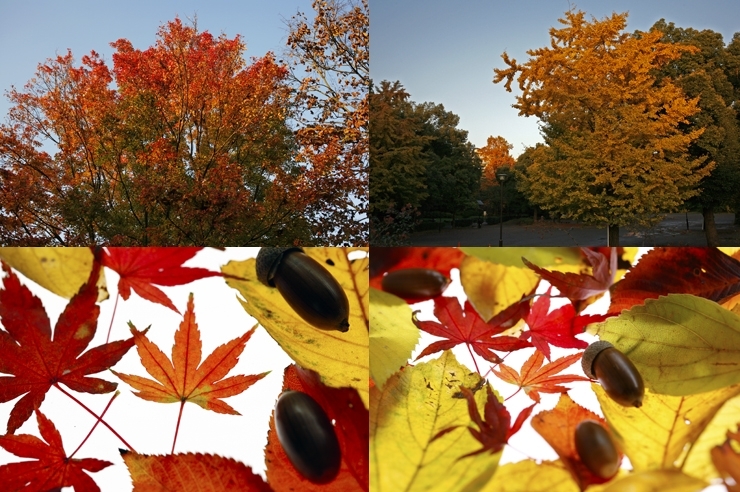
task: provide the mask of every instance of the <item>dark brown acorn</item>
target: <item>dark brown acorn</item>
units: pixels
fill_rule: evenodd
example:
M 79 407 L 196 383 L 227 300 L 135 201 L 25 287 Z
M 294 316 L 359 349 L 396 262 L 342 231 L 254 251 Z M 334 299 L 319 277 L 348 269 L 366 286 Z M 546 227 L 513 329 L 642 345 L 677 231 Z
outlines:
M 614 476 L 617 472 L 619 468 L 619 453 L 609 433 L 604 427 L 594 420 L 583 420 L 577 426 L 575 432 L 575 441 L 576 449 L 581 460 L 590 471 L 601 478 L 608 479 Z
M 630 360 L 610 343 L 602 340 L 591 344 L 583 354 L 582 365 L 585 374 L 592 379 L 597 379 L 609 397 L 622 406 L 628 406 L 641 407 L 644 394 L 644 384 L 640 373 Z
M 449 284 L 451 280 L 435 270 L 423 268 L 411 268 L 397 270 L 390 272 L 383 277 L 381 283 L 383 290 L 390 293 L 406 299 L 418 299 L 435 297 L 443 293 Z
M 284 299 L 299 316 L 313 326 L 325 330 L 337 330 L 345 333 L 349 328 L 349 302 L 346 294 L 337 280 L 318 262 L 305 254 L 301 248 L 263 248 L 259 252 L 256 259 L 256 270 L 259 281 L 267 286 L 276 287 Z
M 305 478 L 315 483 L 327 483 L 334 479 L 338 473 L 341 463 L 341 454 L 338 440 L 330 420 L 319 404 L 310 395 L 297 391 L 288 390 L 282 393 L 275 406 L 275 425 L 279 442 L 293 465 Z

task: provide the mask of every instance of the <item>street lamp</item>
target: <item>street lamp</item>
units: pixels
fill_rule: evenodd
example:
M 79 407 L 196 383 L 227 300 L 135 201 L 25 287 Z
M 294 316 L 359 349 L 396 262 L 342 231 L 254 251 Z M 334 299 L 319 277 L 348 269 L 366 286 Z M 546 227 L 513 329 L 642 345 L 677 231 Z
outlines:
M 496 178 L 500 183 L 501 190 L 500 191 L 501 196 L 500 207 L 500 232 L 499 247 L 503 247 L 503 189 L 504 183 L 508 176 L 509 172 L 508 167 L 502 166 L 496 171 Z

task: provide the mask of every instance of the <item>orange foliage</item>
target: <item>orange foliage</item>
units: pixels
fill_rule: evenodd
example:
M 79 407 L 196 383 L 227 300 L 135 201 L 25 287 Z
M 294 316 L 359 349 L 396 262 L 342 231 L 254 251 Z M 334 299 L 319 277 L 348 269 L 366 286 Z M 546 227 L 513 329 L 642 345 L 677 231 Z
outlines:
M 500 136 L 494 137 L 489 135 L 486 146 L 476 150 L 478 154 L 483 162 L 483 171 L 481 179 L 481 188 L 484 189 L 496 185 L 497 181 L 496 176 L 496 171 L 503 166 L 513 167 L 516 161 L 509 153 L 513 146 L 506 141 L 506 139 Z

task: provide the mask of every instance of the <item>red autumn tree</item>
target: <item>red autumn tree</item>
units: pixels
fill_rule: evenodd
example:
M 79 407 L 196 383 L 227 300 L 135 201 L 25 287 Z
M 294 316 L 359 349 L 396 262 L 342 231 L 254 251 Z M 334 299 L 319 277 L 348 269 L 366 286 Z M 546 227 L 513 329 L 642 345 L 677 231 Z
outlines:
M 311 230 L 309 215 L 318 215 L 326 192 L 324 183 L 315 181 L 314 167 L 295 158 L 295 138 L 288 122 L 293 110 L 293 92 L 288 83 L 289 70 L 269 53 L 248 63 L 243 58 L 245 46 L 241 38 L 214 37 L 176 19 L 160 27 L 155 45 L 142 51 L 123 38 L 115 42 L 112 69 L 93 51 L 76 66 L 71 52 L 40 65 L 36 76 L 21 90 L 12 89 L 8 95 L 13 103 L 8 124 L 0 126 L 0 242 L 6 244 L 78 244 L 101 243 L 136 245 L 166 244 L 177 245 L 308 244 L 321 241 Z
M 370 84 L 369 63 L 369 13 L 367 0 L 315 0 L 311 3 L 316 15 L 311 22 L 301 11 L 287 22 L 290 29 L 287 57 L 290 61 L 292 78 L 297 87 L 298 126 L 296 138 L 299 149 L 297 161 L 305 166 L 306 177 L 312 184 L 318 199 L 310 205 L 309 221 L 312 229 L 322 243 L 353 245 L 368 242 L 368 209 L 369 205 L 368 184 L 369 149 L 368 130 L 368 97 Z
M 496 172 L 500 167 L 505 166 L 511 169 L 517 161 L 509 154 L 513 146 L 504 137 L 498 136 L 497 137 L 489 136 L 485 146 L 476 150 L 483 163 L 483 171 L 481 179 L 481 188 L 484 189 L 497 185 Z

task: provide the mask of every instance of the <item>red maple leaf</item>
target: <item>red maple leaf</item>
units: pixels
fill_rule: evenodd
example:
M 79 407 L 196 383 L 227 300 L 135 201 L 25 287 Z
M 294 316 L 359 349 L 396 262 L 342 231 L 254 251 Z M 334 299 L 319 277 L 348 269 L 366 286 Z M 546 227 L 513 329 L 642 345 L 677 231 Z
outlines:
M 638 262 L 613 289 L 609 313 L 618 314 L 623 310 L 643 304 L 646 299 L 654 298 L 671 293 L 686 293 L 720 302 L 740 292 L 740 262 L 715 248 L 656 248 L 643 255 Z
M 173 248 L 151 247 L 129 248 L 122 247 L 114 248 L 109 247 L 104 250 L 101 260 L 103 265 L 110 268 L 119 274 L 118 291 L 124 300 L 128 299 L 132 290 L 145 299 L 165 306 L 179 313 L 177 309 L 165 293 L 153 285 L 169 286 L 184 285 L 202 278 L 217 276 L 222 276 L 221 272 L 216 272 L 201 268 L 182 267 L 183 263 L 195 256 L 202 247 L 181 247 Z
M 558 272 L 559 271 L 550 271 L 533 264 L 524 258 L 522 258 L 523 263 L 559 290 L 561 294 L 573 301 L 585 300 L 594 296 L 602 294 L 610 287 L 613 282 L 617 267 L 617 256 L 616 249 L 612 248 L 611 256 L 609 260 L 603 254 L 586 248 L 582 248 L 583 253 L 592 267 L 593 275 Z
M 402 269 L 417 268 L 423 268 L 435 270 L 449 278 L 451 269 L 457 268 L 465 257 L 465 253 L 458 249 L 445 247 L 399 247 L 395 248 L 374 248 L 370 256 L 370 286 L 382 291 L 381 281 L 384 273 Z
M 467 400 L 469 415 L 478 428 L 468 427 L 469 432 L 482 444 L 482 448 L 462 456 L 458 459 L 476 455 L 488 451 L 495 453 L 501 450 L 510 437 L 514 435 L 521 427 L 524 421 L 528 418 L 536 403 L 522 410 L 512 427 L 510 413 L 495 395 L 491 389 L 490 385 L 486 384 L 487 398 L 484 408 L 485 418 L 482 418 L 478 410 L 474 395 L 474 391 L 461 385 L 460 390 L 461 395 Z M 461 426 L 452 426 L 437 433 L 432 440 L 436 439 Z
M 575 308 L 569 303 L 548 313 L 550 305 L 551 289 L 546 294 L 541 296 L 533 303 L 529 313 L 523 316 L 529 329 L 521 334 L 522 339 L 531 340 L 532 344 L 550 360 L 550 345 L 563 348 L 573 348 L 582 349 L 588 346 L 587 342 L 574 338 L 576 334 L 582 333 L 588 324 L 604 321 L 608 316 L 600 315 L 585 315 L 577 316 Z
M 48 491 L 56 488 L 67 487 L 74 487 L 75 492 L 99 492 L 100 488 L 85 471 L 96 472 L 110 466 L 111 462 L 91 458 L 73 459 L 67 457 L 63 447 L 61 436 L 53 423 L 37 409 L 36 416 L 40 433 L 45 442 L 35 436 L 25 434 L 0 436 L 0 447 L 18 456 L 38 460 L 13 463 L 0 466 L 0 482 L 4 490 Z
M 519 338 L 508 336 L 495 336 L 516 323 L 529 310 L 528 301 L 520 301 L 510 306 L 486 323 L 478 314 L 470 303 L 466 301 L 464 312 L 456 297 L 436 297 L 434 301 L 434 314 L 440 322 L 430 321 L 420 321 L 414 318 L 414 322 L 418 328 L 431 334 L 445 339 L 431 344 L 422 351 L 416 359 L 441 351 L 450 349 L 459 344 L 464 343 L 487 361 L 497 363 L 501 360 L 492 350 L 512 351 L 531 346 L 529 342 Z
M 492 372 L 504 381 L 517 386 L 524 391 L 531 399 L 538 403 L 540 402 L 539 392 L 548 393 L 564 393 L 569 389 L 559 384 L 578 381 L 591 381 L 586 377 L 574 375 L 557 375 L 562 371 L 583 357 L 581 352 L 557 359 L 543 366 L 544 354 L 537 349 L 530 358 L 523 364 L 521 373 L 503 363 L 499 364 L 499 369 L 492 368 Z
M 117 363 L 134 344 L 133 338 L 104 344 L 93 348 L 82 354 L 95 335 L 99 308 L 96 304 L 98 293 L 96 285 L 101 264 L 94 262 L 90 279 L 71 300 L 55 325 L 53 342 L 49 319 L 40 300 L 25 287 L 7 265 L 1 264 L 7 275 L 3 280 L 4 289 L 0 291 L 0 319 L 5 330 L 0 330 L 0 373 L 14 375 L 0 378 L 0 403 L 10 401 L 24 394 L 16 403 L 10 414 L 7 431 L 11 435 L 30 417 L 34 409 L 39 408 L 51 386 L 59 387 L 60 382 L 77 392 L 106 393 L 115 390 L 117 384 L 101 379 L 86 376 L 106 370 Z

